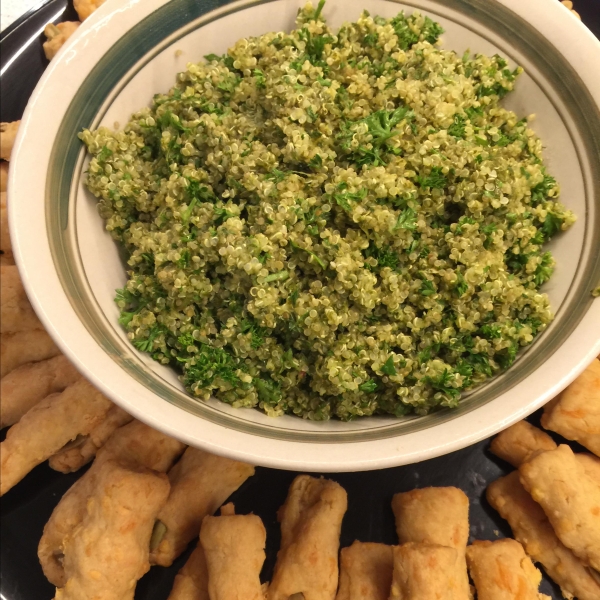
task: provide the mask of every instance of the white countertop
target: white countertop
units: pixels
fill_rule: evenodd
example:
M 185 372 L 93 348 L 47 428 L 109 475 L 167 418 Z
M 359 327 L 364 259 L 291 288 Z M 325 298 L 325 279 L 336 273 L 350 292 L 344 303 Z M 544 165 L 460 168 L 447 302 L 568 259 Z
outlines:
M 11 24 L 23 14 L 33 7 L 41 3 L 41 0 L 2 0 L 0 10 L 0 31 L 2 31 Z

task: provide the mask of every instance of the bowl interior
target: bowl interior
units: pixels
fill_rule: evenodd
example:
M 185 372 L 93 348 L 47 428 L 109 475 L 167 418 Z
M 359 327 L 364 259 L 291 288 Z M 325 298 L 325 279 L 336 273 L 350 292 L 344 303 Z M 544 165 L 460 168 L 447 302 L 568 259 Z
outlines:
M 547 147 L 545 156 L 549 171 L 563 186 L 562 201 L 578 215 L 578 221 L 567 233 L 555 238 L 550 248 L 557 258 L 558 266 L 552 279 L 545 289 L 550 297 L 557 316 L 554 329 L 561 320 L 581 262 L 586 228 L 586 192 L 584 182 L 584 166 L 577 145 L 577 132 L 564 100 L 532 57 L 525 54 L 510 40 L 502 40 L 490 29 L 473 24 L 474 17 L 439 4 L 427 3 L 425 12 L 444 26 L 443 47 L 462 54 L 466 49 L 490 55 L 497 53 L 524 67 L 526 72 L 519 79 L 516 91 L 508 96 L 505 105 L 521 116 L 535 114 L 534 128 Z M 128 354 L 144 377 L 161 396 L 199 415 L 225 418 L 228 423 L 243 427 L 252 424 L 280 432 L 319 435 L 366 432 L 378 435 L 392 435 L 432 425 L 433 417 L 396 419 L 379 417 L 348 423 L 337 422 L 315 423 L 287 416 L 272 420 L 256 410 L 234 409 L 216 400 L 200 406 L 186 395 L 174 371 L 155 362 L 129 347 L 125 334 L 117 323 L 118 311 L 113 301 L 115 289 L 123 286 L 125 279 L 123 261 L 116 244 L 106 232 L 96 209 L 96 199 L 82 186 L 87 162 L 81 152 L 75 174 L 72 209 L 74 214 L 75 257 L 79 263 L 88 298 L 102 315 L 104 334 Z M 150 102 L 153 94 L 167 91 L 188 62 L 198 62 L 207 53 L 223 53 L 239 38 L 293 28 L 298 3 L 293 2 L 260 3 L 240 8 L 212 21 L 203 17 L 171 32 L 165 28 L 156 37 L 156 46 L 137 60 L 129 59 L 130 66 L 107 98 L 95 98 L 96 111 L 91 126 L 119 127 L 126 123 L 132 113 Z M 390 17 L 402 9 L 411 12 L 415 5 L 381 0 L 351 0 L 344 2 L 329 2 L 325 12 L 328 23 L 337 28 L 343 21 L 357 18 L 365 6 L 374 14 Z M 476 391 L 462 404 L 475 407 L 501 393 L 515 381 L 503 376 Z M 540 338 L 518 363 L 520 370 L 524 370 L 545 343 Z M 182 3 L 174 2 L 159 9 L 177 11 Z M 100 61 L 97 70 L 113 58 L 110 51 Z M 550 330 L 541 337 L 549 338 Z

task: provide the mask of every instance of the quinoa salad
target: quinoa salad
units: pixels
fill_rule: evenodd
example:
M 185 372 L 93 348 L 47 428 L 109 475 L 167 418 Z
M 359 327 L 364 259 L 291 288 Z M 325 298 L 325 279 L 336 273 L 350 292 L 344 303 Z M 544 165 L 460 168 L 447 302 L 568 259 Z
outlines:
M 116 294 L 121 324 L 135 348 L 178 370 L 187 391 L 199 399 L 217 398 L 235 407 L 255 407 L 272 416 L 290 414 L 314 420 L 350 419 L 373 415 L 423 415 L 441 407 L 456 407 L 463 393 L 511 366 L 519 350 L 530 343 L 554 318 L 548 298 L 539 288 L 552 276 L 555 261 L 543 244 L 573 223 L 575 217 L 558 202 L 559 186 L 543 165 L 542 144 L 525 119 L 502 107 L 500 100 L 513 89 L 521 68 L 511 68 L 502 57 L 456 53 L 439 47 L 440 25 L 417 12 L 388 19 L 367 14 L 333 32 L 323 19 L 323 1 L 316 7 L 308 3 L 299 13 L 295 30 L 241 39 L 222 56 L 210 55 L 178 74 L 174 87 L 135 114 L 123 130 L 84 130 L 80 135 L 91 156 L 86 181 L 108 230 L 126 251 L 128 282 Z

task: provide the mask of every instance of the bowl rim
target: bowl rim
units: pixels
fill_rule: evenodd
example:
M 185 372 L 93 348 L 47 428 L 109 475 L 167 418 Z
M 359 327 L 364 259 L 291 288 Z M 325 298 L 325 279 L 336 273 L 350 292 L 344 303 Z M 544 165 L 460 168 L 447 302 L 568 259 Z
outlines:
M 108 381 L 100 373 L 115 373 L 115 364 L 93 340 L 80 322 L 71 322 L 77 317 L 56 275 L 46 239 L 38 236 L 45 228 L 43 215 L 32 213 L 31 203 L 17 202 L 9 217 L 15 255 L 29 297 L 40 318 L 63 351 L 95 385 L 134 416 L 150 425 L 186 442 L 219 454 L 271 467 L 317 471 L 340 471 L 376 469 L 419 461 L 462 448 L 489 436 L 530 414 L 568 385 L 600 351 L 600 301 L 595 301 L 561 348 L 536 370 L 536 379 L 555 382 L 527 403 L 516 396 L 504 398 L 506 394 L 460 416 L 460 428 L 456 419 L 435 426 L 435 441 L 424 431 L 381 440 L 319 444 L 261 438 L 229 429 L 226 435 L 222 426 L 188 416 L 182 409 L 163 401 L 150 403 L 150 411 L 131 399 L 140 395 L 139 383 L 117 379 Z M 14 150 L 16 158 L 10 168 L 9 183 L 15 194 L 25 196 L 31 181 L 27 181 L 27 164 L 45 164 L 52 142 L 47 131 L 41 146 L 35 147 L 33 138 L 39 126 L 41 113 L 35 107 L 70 94 L 76 85 L 57 86 L 56 82 L 78 50 L 89 43 L 101 27 L 105 33 L 112 19 L 139 20 L 165 4 L 167 0 L 128 0 L 104 5 L 86 21 L 45 72 L 34 92 L 24 116 Z M 578 43 L 571 43 L 565 33 L 564 15 L 557 12 L 568 10 L 558 3 L 550 8 L 545 0 L 534 0 L 526 4 L 516 0 L 495 0 L 532 24 L 547 38 L 556 32 L 558 15 L 563 38 L 552 42 L 575 69 L 600 107 L 600 83 L 594 76 L 590 63 L 585 60 L 592 52 L 600 53 L 600 42 L 582 25 L 573 19 L 568 25 Z M 210 12 L 216 17 L 235 7 L 244 8 L 256 5 L 256 0 L 240 0 Z M 120 33 L 109 31 L 103 45 L 120 38 L 128 29 L 116 28 Z M 92 68 L 94 62 L 89 58 L 87 67 Z M 65 311 L 72 318 L 64 320 Z

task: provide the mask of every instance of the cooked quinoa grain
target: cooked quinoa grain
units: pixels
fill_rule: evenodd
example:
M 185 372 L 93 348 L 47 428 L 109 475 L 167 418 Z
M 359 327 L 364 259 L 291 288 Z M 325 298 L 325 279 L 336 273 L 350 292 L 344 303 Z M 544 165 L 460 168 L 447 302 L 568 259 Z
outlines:
M 240 40 L 223 56 L 211 55 L 178 75 L 175 87 L 136 114 L 122 131 L 83 131 L 81 137 L 92 156 L 87 179 L 108 229 L 128 253 L 128 283 L 116 296 L 121 322 L 133 344 L 161 363 L 176 366 L 188 391 L 202 400 L 212 395 L 236 407 L 257 407 L 273 416 L 287 413 L 316 420 L 387 414 L 425 414 L 439 406 L 456 406 L 463 392 L 511 365 L 520 347 L 529 345 L 553 318 L 548 299 L 539 289 L 552 273 L 554 260 L 542 245 L 573 222 L 574 216 L 557 201 L 559 188 L 542 164 L 542 144 L 524 120 L 498 104 L 512 88 L 521 69 L 511 70 L 500 56 L 460 55 L 436 46 L 442 28 L 417 12 L 388 19 L 363 15 L 334 34 L 310 3 L 299 13 L 296 30 Z

